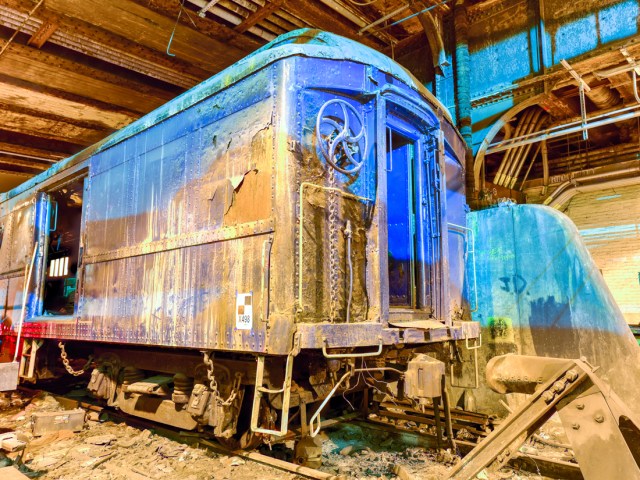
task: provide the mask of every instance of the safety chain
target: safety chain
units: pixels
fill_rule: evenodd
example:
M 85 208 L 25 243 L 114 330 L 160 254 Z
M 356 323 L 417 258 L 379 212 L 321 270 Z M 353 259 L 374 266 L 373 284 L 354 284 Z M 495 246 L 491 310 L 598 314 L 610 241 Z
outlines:
M 86 370 L 90 365 L 93 359 L 91 355 L 83 368 L 79 370 L 74 370 L 71 366 L 63 343 L 59 341 L 58 346 L 61 352 L 60 355 L 63 364 L 65 368 L 68 373 L 74 376 L 79 376 L 85 374 Z
M 330 302 L 330 320 L 335 320 L 338 300 L 337 293 L 339 277 L 338 266 L 338 229 L 337 224 L 338 216 L 337 193 L 330 189 L 328 201 L 329 221 L 329 280 Z M 335 169 L 331 168 L 329 171 L 329 184 L 331 188 L 336 188 Z
M 239 371 L 236 373 L 233 385 L 229 397 L 224 401 L 220 396 L 217 383 L 214 372 L 214 362 L 210 353 L 205 351 L 204 354 L 204 362 L 207 366 L 207 375 L 209 382 L 209 388 L 217 404 L 221 406 L 226 406 L 231 405 L 236 398 L 239 392 L 242 375 Z

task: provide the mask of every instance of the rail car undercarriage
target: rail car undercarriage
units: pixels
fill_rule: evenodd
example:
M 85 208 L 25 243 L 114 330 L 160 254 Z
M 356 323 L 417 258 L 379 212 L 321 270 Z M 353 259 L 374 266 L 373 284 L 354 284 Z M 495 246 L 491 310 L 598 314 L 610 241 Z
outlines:
M 300 349 L 298 337 L 289 356 L 257 356 L 224 352 L 175 350 L 86 343 L 28 339 L 24 341 L 20 372 L 23 381 L 38 382 L 77 377 L 92 397 L 125 413 L 188 431 L 193 430 L 209 434 L 225 445 L 234 448 L 253 448 L 264 442 L 270 444 L 297 439 L 296 458 L 298 463 L 313 466 L 319 463 L 320 448 L 314 438 L 319 432 L 332 399 L 342 407 L 367 408 L 370 401 L 402 401 L 421 411 L 428 407 L 437 411 L 442 401 L 446 420 L 443 431 L 450 439 L 451 431 L 447 432 L 449 397 L 445 380 L 445 366 L 458 342 L 452 341 L 419 346 L 401 344 L 364 349 L 345 348 L 316 350 Z

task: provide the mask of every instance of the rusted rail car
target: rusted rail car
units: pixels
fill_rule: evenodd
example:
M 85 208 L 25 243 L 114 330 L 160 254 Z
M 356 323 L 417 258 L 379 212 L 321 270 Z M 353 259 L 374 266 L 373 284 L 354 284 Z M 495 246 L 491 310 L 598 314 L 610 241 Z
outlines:
M 304 30 L 284 35 L 231 67 L 100 142 L 0 197 L 0 313 L 3 319 L 2 355 L 9 361 L 17 341 L 20 353 L 15 364 L 22 382 L 57 376 L 61 365 L 74 374 L 87 370 L 89 391 L 125 412 L 187 429 L 211 427 L 215 435 L 247 445 L 262 438 L 282 438 L 296 422 L 305 434 L 317 431 L 323 401 L 337 393 L 371 386 L 417 403 L 442 394 L 440 382 L 449 345 L 478 338 L 478 324 L 465 319 L 462 295 L 467 238 L 463 173 L 464 145 L 445 108 L 409 73 L 387 57 L 352 41 L 320 31 Z

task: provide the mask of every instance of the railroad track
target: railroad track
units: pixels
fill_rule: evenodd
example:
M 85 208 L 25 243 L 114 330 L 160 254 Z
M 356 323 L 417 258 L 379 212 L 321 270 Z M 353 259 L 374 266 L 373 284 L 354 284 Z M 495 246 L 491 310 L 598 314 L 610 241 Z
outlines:
M 104 415 L 103 419 L 108 419 L 125 423 L 133 427 L 143 429 L 152 429 L 157 434 L 178 442 L 207 448 L 219 454 L 241 457 L 246 460 L 259 463 L 315 480 L 347 480 L 342 476 L 332 474 L 252 451 L 232 450 L 218 443 L 212 438 L 196 432 L 185 432 L 168 426 L 125 414 L 116 410 L 103 407 L 87 399 L 74 398 L 57 393 L 50 393 L 65 409 L 82 408 Z M 432 410 L 418 411 L 407 405 L 382 403 L 379 410 L 371 414 L 353 413 L 325 420 L 322 425 L 324 429 L 338 428 L 341 423 L 349 422 L 362 428 L 397 435 L 401 443 L 404 435 L 412 438 L 412 443 L 427 449 L 437 449 L 441 446 L 436 435 L 424 432 L 424 426 L 431 426 L 435 424 Z M 583 477 L 577 464 L 536 455 L 518 453 L 507 463 L 510 467 L 553 478 L 571 480 L 582 480 Z M 485 436 L 490 425 L 490 419 L 486 416 L 459 410 L 452 410 L 452 421 L 456 429 L 464 428 L 477 434 L 480 440 Z M 456 439 L 455 443 L 458 455 L 464 456 L 478 444 L 467 440 Z M 20 387 L 21 391 L 30 396 L 35 394 L 38 390 Z

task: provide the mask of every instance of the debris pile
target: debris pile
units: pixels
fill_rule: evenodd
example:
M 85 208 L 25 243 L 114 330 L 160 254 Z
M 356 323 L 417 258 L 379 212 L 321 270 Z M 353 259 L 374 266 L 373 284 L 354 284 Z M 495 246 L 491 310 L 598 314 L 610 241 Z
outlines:
M 5 408 L 0 411 L 0 432 L 13 432 L 28 445 L 21 454 L 8 454 L 0 460 L 0 467 L 22 463 L 18 469 L 29 478 L 54 479 L 91 480 L 174 480 L 220 480 L 293 479 L 294 475 L 252 462 L 248 463 L 238 457 L 219 455 L 209 450 L 183 444 L 155 434 L 150 430 L 140 430 L 129 426 L 108 421 L 103 423 L 97 421 L 97 417 L 90 415 L 83 430 L 77 433 L 67 430 L 52 431 L 37 437 L 33 436 L 31 421 L 33 414 L 44 412 L 64 412 L 63 408 L 53 397 L 46 394 L 39 394 L 24 406 L 15 401 L 13 407 L 4 403 Z
M 188 445 L 157 434 L 148 429 L 143 430 L 121 423 L 103 420 L 108 417 L 89 410 L 79 426 L 75 423 L 78 411 L 65 409 L 54 397 L 43 392 L 31 398 L 16 395 L 0 398 L 0 468 L 9 467 L 12 474 L 25 475 L 17 478 L 35 478 L 63 480 L 174 480 L 217 480 L 298 479 L 302 477 L 233 455 L 221 455 L 192 443 Z M 338 424 L 320 433 L 322 444 L 322 471 L 342 479 L 375 480 L 437 480 L 447 478 L 449 470 L 460 459 L 457 451 L 432 449 L 409 432 L 380 430 L 358 422 Z M 572 459 L 572 453 L 563 445 L 562 428 L 540 432 L 520 451 L 527 455 L 543 455 L 565 461 Z M 482 472 L 479 478 L 488 479 L 545 479 L 541 476 L 507 469 L 494 473 Z M 284 452 L 278 452 L 278 445 L 263 452 L 277 457 L 279 453 L 289 460 Z M 198 436 L 184 437 L 191 442 L 198 442 Z M 0 479 L 13 478 L 5 475 L 5 471 L 0 471 Z M 34 431 L 34 419 L 39 422 Z

